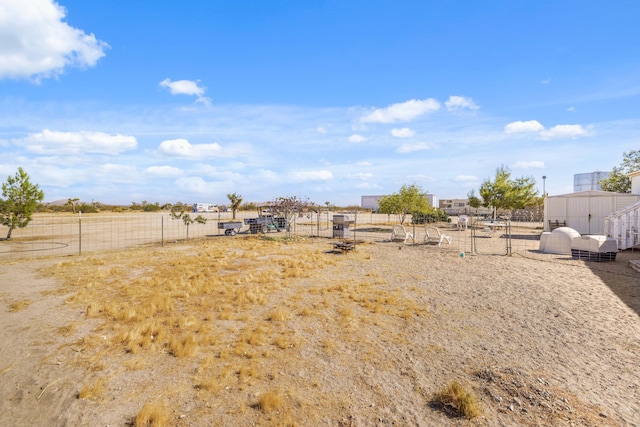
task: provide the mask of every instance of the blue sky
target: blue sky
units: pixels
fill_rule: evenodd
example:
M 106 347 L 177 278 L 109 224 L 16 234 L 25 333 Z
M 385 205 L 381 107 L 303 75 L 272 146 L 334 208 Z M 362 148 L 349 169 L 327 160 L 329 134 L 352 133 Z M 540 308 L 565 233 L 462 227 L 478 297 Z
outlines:
M 360 204 L 360 196 L 395 193 L 403 184 L 417 184 L 440 199 L 464 197 L 505 164 L 515 177 L 533 176 L 541 192 L 543 174 L 549 195 L 572 192 L 574 174 L 609 170 L 621 162 L 623 153 L 640 148 L 640 1 L 375 0 L 295 1 L 174 1 L 0 0 L 0 177 L 11 175 L 21 166 L 45 192 L 45 201 L 71 198 L 108 203 L 155 202 L 227 202 L 227 193 L 237 192 L 246 201 L 268 201 L 280 196 L 302 196 L 320 204 Z

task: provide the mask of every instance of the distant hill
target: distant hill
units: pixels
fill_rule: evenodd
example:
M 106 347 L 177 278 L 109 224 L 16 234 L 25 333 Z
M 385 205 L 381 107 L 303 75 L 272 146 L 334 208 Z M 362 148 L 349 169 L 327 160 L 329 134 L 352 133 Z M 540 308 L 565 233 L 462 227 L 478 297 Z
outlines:
M 68 201 L 68 199 L 61 199 L 59 200 L 58 200 L 50 202 L 44 202 L 43 204 L 54 206 L 64 206 Z

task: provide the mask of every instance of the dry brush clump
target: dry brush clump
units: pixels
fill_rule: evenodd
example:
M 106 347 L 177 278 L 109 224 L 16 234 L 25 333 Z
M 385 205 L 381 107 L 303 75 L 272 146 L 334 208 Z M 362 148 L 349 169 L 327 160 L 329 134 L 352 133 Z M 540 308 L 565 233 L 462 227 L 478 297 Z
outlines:
M 9 312 L 18 312 L 23 310 L 30 306 L 33 302 L 32 300 L 28 299 L 23 299 L 25 300 L 16 301 L 9 304 Z
M 146 402 L 134 419 L 132 424 L 136 427 L 167 427 L 173 425 L 171 413 L 165 403 L 151 402 Z
M 470 392 L 466 390 L 456 381 L 452 381 L 448 385 L 434 395 L 433 403 L 449 413 L 458 416 L 462 416 L 471 419 L 481 415 L 480 405 L 477 398 Z
M 106 389 L 107 379 L 102 377 L 96 379 L 92 382 L 84 386 L 80 391 L 78 395 L 79 399 L 91 399 L 95 400 L 101 397 Z

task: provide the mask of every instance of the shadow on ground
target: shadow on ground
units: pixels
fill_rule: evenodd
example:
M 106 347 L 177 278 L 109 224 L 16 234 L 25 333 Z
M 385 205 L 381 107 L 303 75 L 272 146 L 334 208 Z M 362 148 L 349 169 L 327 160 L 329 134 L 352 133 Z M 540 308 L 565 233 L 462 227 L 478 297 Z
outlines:
M 595 262 L 585 261 L 585 265 L 596 275 L 629 307 L 640 317 L 640 273 L 629 266 L 629 260 L 640 260 L 640 252 L 636 250 L 620 251 L 616 256 L 616 260 L 611 262 Z M 621 263 L 625 268 L 619 268 Z

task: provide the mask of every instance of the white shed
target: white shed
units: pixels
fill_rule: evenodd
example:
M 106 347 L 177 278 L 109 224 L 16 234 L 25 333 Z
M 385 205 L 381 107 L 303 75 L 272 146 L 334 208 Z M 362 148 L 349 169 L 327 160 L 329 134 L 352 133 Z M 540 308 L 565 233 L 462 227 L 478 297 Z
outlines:
M 640 195 L 634 194 L 599 191 L 585 191 L 547 197 L 544 202 L 544 231 L 551 231 L 550 223 L 557 221 L 561 224 L 571 228 L 582 234 L 605 234 L 604 221 L 605 217 L 616 211 L 640 200 Z

